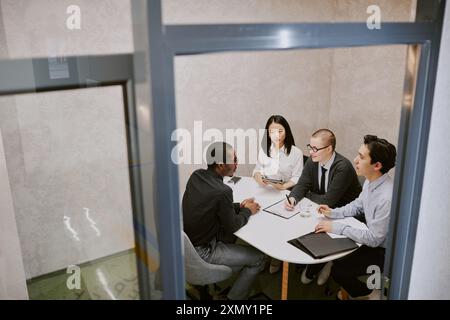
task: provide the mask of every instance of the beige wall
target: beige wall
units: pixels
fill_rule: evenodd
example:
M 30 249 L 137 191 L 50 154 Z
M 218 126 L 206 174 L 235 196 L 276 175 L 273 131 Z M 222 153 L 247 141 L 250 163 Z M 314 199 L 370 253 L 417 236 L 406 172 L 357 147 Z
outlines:
M 25 273 L 22 258 L 22 252 L 18 235 L 16 223 L 16 219 L 12 197 L 8 172 L 7 170 L 1 130 L 0 131 L 0 220 L 0 300 L 9 299 L 27 299 L 28 295 L 25 282 Z
M 365 134 L 375 134 L 388 140 L 397 145 L 404 80 L 406 65 L 406 46 L 384 46 L 382 47 L 374 47 L 343 49 L 334 50 L 332 58 L 333 62 L 331 87 L 328 93 L 330 98 L 328 114 L 329 118 L 328 127 L 334 131 L 338 139 L 337 150 L 351 160 L 356 156 L 356 152 Z
M 76 55 L 109 54 L 129 52 L 133 52 L 133 45 L 130 1 L 116 0 L 0 0 L 2 19 L 6 37 L 6 43 L 0 43 L 0 48 L 4 46 L 7 50 L 0 50 L 0 58 L 5 58 L 5 52 L 11 58 L 46 57 L 50 55 Z M 66 26 L 66 20 L 70 15 L 66 13 L 67 7 L 71 5 L 78 5 L 81 10 L 81 30 L 69 30 Z M 0 30 L 0 42 L 2 38 Z
M 338 0 L 247 0 L 162 0 L 163 8 L 163 20 L 165 24 L 215 24 L 238 23 L 269 23 L 330 22 L 366 21 L 367 17 L 366 10 L 369 5 L 374 4 L 378 5 L 381 10 L 382 21 L 410 21 L 410 17 L 414 17 L 415 5 L 411 6 L 415 0 Z

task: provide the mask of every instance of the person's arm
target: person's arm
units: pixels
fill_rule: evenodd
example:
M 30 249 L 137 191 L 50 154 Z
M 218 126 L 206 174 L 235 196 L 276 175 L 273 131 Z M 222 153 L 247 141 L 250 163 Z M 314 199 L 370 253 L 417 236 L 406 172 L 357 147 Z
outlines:
M 257 162 L 254 169 L 252 173 L 252 176 L 259 184 L 264 186 L 267 185 L 262 179 L 262 163 L 263 151 L 261 148 L 259 151 Z
M 312 201 L 319 204 L 326 204 L 331 207 L 335 207 L 336 205 L 344 195 L 348 189 L 351 185 L 352 181 L 351 176 L 352 178 L 353 171 L 352 173 L 353 168 L 348 165 L 343 165 L 341 166 L 337 166 L 335 169 L 334 175 L 328 186 L 326 193 L 322 195 L 312 192 L 308 192 L 306 196 L 308 198 Z
M 286 182 L 282 185 L 281 191 L 282 190 L 286 190 L 294 186 L 295 186 L 296 183 L 291 180 L 290 180 Z
M 303 169 L 303 154 L 301 150 L 299 152 L 295 154 L 294 162 L 295 164 L 292 170 L 291 177 L 289 181 L 286 183 L 291 183 L 293 184 L 286 188 L 288 188 L 295 185 L 298 181 L 302 173 Z
M 294 197 L 297 203 L 307 194 L 309 190 L 311 190 L 313 182 L 312 179 L 312 173 L 314 168 L 312 160 L 308 160 L 305 165 L 305 166 L 297 183 L 289 195 L 289 197 Z
M 251 214 L 250 210 L 246 208 L 240 208 L 238 203 L 234 205 L 233 201 L 232 190 L 226 190 L 221 196 L 218 203 L 218 209 L 217 214 L 220 222 L 223 228 L 226 232 L 233 233 L 240 229 L 240 228 L 246 224 Z
M 333 219 L 342 219 L 346 217 L 352 217 L 362 213 L 364 213 L 363 205 L 362 200 L 362 192 L 359 197 L 353 201 L 342 207 L 331 209 L 331 213 L 326 216 Z
M 241 207 L 241 204 L 239 203 L 233 203 L 234 210 L 235 214 L 240 214 L 243 210 L 243 212 L 247 212 L 251 214 L 251 211 L 247 208 Z
M 389 222 L 391 202 L 389 199 L 381 203 L 375 207 L 374 218 L 367 222 L 368 229 L 366 230 L 357 229 L 341 223 L 333 222 L 331 229 L 331 232 L 335 234 L 345 235 L 347 237 L 357 242 L 365 245 L 371 247 L 377 247 L 381 245 L 386 238 L 389 226 Z
M 281 190 L 286 190 L 296 185 L 302 173 L 303 167 L 303 155 L 301 151 L 297 151 L 297 149 L 293 149 L 290 153 L 295 152 L 295 154 L 292 154 L 294 165 L 291 172 L 290 173 L 291 178 L 283 184 Z

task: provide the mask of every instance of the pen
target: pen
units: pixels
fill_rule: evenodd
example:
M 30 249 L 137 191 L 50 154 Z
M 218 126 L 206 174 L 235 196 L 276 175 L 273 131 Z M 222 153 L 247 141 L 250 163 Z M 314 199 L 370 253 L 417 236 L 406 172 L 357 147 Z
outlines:
M 287 194 L 286 196 L 287 200 L 290 205 L 292 205 L 288 196 Z

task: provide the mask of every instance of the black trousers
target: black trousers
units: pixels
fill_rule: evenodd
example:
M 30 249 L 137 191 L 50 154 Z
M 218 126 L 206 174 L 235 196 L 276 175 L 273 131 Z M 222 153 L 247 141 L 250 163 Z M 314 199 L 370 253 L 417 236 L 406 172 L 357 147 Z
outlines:
M 367 273 L 367 268 L 372 265 L 375 265 L 379 267 L 381 272 L 383 271 L 385 255 L 385 249 L 382 247 L 373 248 L 362 245 L 361 247 L 352 253 L 345 257 L 334 261 L 331 273 L 335 281 L 340 285 L 353 297 L 363 296 L 370 294 L 372 290 L 368 288 L 367 284 L 360 281 L 357 277 L 364 275 L 371 275 L 371 273 Z

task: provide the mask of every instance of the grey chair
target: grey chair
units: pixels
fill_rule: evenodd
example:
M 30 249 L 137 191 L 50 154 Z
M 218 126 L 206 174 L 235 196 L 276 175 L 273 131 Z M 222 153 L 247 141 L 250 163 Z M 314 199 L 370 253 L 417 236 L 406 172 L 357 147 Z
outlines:
M 208 292 L 208 285 L 223 281 L 231 277 L 233 272 L 232 268 L 224 265 L 211 264 L 203 260 L 198 254 L 185 232 L 183 230 L 184 252 L 185 276 L 188 283 L 196 287 L 199 291 L 200 295 L 200 299 L 212 299 Z

